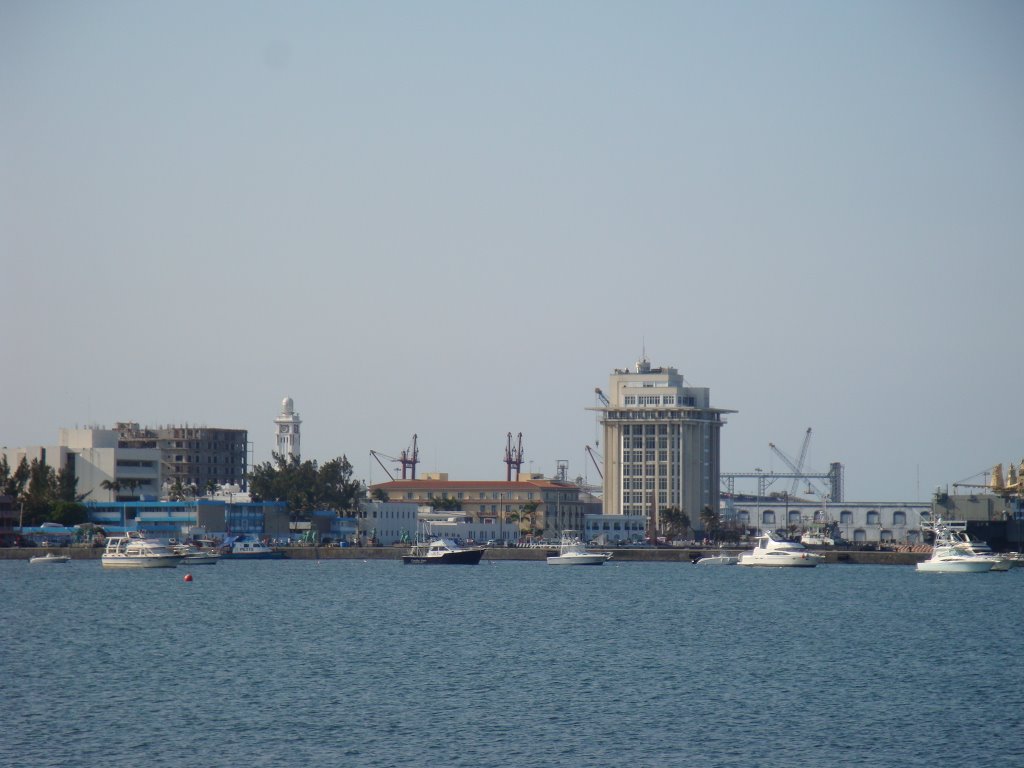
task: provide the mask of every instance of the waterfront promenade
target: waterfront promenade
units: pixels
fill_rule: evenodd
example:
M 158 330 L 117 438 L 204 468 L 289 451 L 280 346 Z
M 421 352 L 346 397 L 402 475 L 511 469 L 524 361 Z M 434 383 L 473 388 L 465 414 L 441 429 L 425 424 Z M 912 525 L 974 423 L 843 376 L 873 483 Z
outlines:
M 408 547 L 342 547 L 294 546 L 275 548 L 285 553 L 286 559 L 307 560 L 352 559 L 397 560 L 408 551 Z M 612 562 L 675 562 L 691 564 L 693 560 L 711 552 L 742 553 L 750 548 L 731 548 L 667 547 L 649 548 L 610 547 L 596 550 L 613 552 Z M 827 564 L 892 565 L 911 565 L 927 559 L 930 554 L 919 552 L 903 552 L 829 548 L 813 550 L 825 556 Z M 52 547 L 48 548 L 34 547 L 30 548 L 0 548 L 0 560 L 24 560 L 50 552 L 69 555 L 74 560 L 99 559 L 104 549 L 78 547 L 62 548 Z M 553 548 L 535 547 L 512 547 L 508 548 L 489 548 L 484 556 L 484 560 L 521 561 L 542 561 Z

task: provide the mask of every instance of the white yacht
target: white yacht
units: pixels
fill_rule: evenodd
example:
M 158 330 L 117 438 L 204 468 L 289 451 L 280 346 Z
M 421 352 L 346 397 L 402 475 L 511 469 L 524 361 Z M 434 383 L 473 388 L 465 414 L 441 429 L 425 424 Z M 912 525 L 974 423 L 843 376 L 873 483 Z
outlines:
M 577 531 L 563 531 L 557 554 L 546 556 L 547 563 L 553 565 L 602 565 L 612 557 L 611 553 L 588 552 Z
M 756 543 L 754 549 L 739 556 L 739 566 L 786 567 L 814 567 L 820 563 L 824 562 L 824 557 L 809 551 L 800 543 L 785 540 L 772 531 L 763 533 L 755 539 Z
M 959 536 L 960 528 L 938 518 L 930 524 L 922 527 L 933 532 L 935 536 L 932 553 L 929 559 L 916 564 L 916 569 L 921 572 L 956 573 L 989 572 L 1003 559 L 994 556 L 976 554 L 969 546 L 965 546 L 964 540 Z
M 112 537 L 107 540 L 106 548 L 101 558 L 102 567 L 115 568 L 135 568 L 176 567 L 184 557 L 173 552 L 170 547 L 154 539 L 146 539 L 141 532 L 129 531 L 124 536 Z

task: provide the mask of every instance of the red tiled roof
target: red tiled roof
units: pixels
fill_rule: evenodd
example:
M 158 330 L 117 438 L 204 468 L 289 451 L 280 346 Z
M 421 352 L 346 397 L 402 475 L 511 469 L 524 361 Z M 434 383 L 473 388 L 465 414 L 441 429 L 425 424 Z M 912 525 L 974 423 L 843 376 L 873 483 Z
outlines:
M 498 492 L 544 490 L 578 490 L 578 486 L 549 480 L 509 481 L 457 481 L 449 480 L 417 479 L 415 480 L 397 480 L 378 483 L 369 486 L 371 490 L 380 489 L 385 491 L 420 490 L 488 491 Z

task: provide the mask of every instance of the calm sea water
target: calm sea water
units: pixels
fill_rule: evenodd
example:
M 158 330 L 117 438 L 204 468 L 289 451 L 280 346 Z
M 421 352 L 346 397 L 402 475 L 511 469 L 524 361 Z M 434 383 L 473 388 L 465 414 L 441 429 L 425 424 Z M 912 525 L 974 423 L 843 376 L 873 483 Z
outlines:
M 389 561 L 236 561 L 192 569 L 194 583 L 183 582 L 184 569 L 110 572 L 94 561 L 76 561 L 62 567 L 0 561 L 0 718 L 0 764 L 7 766 L 617 766 L 1024 766 L 1024 568 L 1002 574 L 934 575 L 894 566 L 824 566 L 812 570 L 701 568 L 686 564 L 611 563 L 601 568 L 555 568 L 532 562 L 485 562 L 476 567 L 413 568 Z

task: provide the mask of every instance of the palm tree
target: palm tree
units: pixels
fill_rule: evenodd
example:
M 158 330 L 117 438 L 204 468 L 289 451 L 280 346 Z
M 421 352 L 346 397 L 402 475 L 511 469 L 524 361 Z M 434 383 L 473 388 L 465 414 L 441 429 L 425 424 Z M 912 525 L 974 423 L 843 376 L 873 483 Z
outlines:
M 115 480 L 103 480 L 100 484 L 101 488 L 108 490 L 110 493 L 110 501 L 114 501 L 114 494 L 120 491 L 122 487 L 121 483 Z
M 180 478 L 177 478 L 171 486 L 168 493 L 169 500 L 174 501 L 182 501 L 185 497 L 185 488 Z
M 713 540 L 717 538 L 719 529 L 721 525 L 721 518 L 717 511 L 709 505 L 705 505 L 701 514 L 701 523 L 704 530 L 704 535 Z
M 134 493 L 140 485 L 142 485 L 145 481 L 138 479 L 125 479 L 120 481 L 120 487 L 130 492 L 134 495 Z

